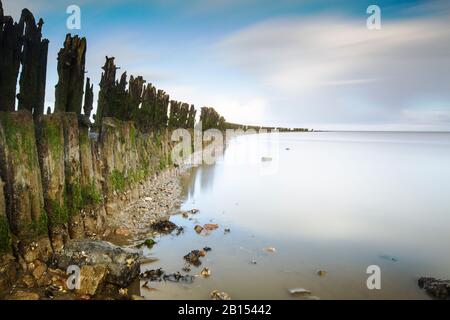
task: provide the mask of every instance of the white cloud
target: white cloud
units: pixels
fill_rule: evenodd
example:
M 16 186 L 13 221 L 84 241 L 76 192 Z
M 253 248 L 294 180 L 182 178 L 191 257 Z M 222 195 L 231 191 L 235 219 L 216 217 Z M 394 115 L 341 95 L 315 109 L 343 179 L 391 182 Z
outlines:
M 10 0 L 6 1 L 2 1 L 5 16 L 6 15 L 12 16 L 16 21 L 20 16 L 22 9 L 26 8 L 32 11 L 34 14 L 39 15 L 43 11 L 49 8 L 51 4 L 46 0 Z
M 408 109 L 415 99 L 426 96 L 450 101 L 450 30 L 448 17 L 431 19 L 425 18 L 394 21 L 384 21 L 381 31 L 369 31 L 365 26 L 365 20 L 329 15 L 309 18 L 276 19 L 257 24 L 228 36 L 217 45 L 217 50 L 229 66 L 240 70 L 253 77 L 272 101 L 283 101 L 284 107 L 271 108 L 275 113 L 286 112 L 285 122 L 290 118 L 305 119 L 309 122 L 319 122 L 321 117 L 328 120 L 323 123 L 346 122 L 350 123 L 397 122 L 409 122 L 412 118 L 406 116 L 403 110 Z M 431 124 L 439 119 L 435 117 L 425 117 Z M 447 126 L 450 130 L 450 121 L 446 118 Z M 280 121 L 283 117 L 275 115 Z
M 117 64 L 130 74 L 140 75 L 160 88 L 164 89 L 175 99 L 195 104 L 198 108 L 204 105 L 216 107 L 230 121 L 276 125 L 318 127 L 324 129 L 339 126 L 377 127 L 382 126 L 421 126 L 450 129 L 450 119 L 447 115 L 450 108 L 450 12 L 445 1 L 437 0 L 409 9 L 415 14 L 427 12 L 429 16 L 421 18 L 394 20 L 383 19 L 382 31 L 367 31 L 364 16 L 359 19 L 338 15 L 293 16 L 263 21 L 218 39 L 213 51 L 207 31 L 198 37 L 171 38 L 171 31 L 164 32 L 165 24 L 157 32 L 165 37 L 156 40 L 144 27 L 146 22 L 139 22 L 125 30 L 115 22 L 88 30 L 87 70 L 94 84 L 98 84 L 105 55 L 115 56 Z M 64 0 L 56 2 L 48 0 L 4 0 L 5 13 L 19 12 L 24 7 L 29 7 L 38 17 L 46 11 L 65 10 L 66 4 L 95 5 L 111 5 L 107 0 Z M 215 0 L 206 5 L 203 0 L 197 0 L 188 6 L 181 6 L 179 0 L 164 1 L 164 5 L 207 12 L 229 10 L 236 6 L 255 5 L 254 0 L 244 4 L 233 1 Z M 63 36 L 58 40 L 51 40 L 46 104 L 52 103 L 56 81 L 56 53 L 63 40 Z M 439 102 L 443 107 L 437 111 L 428 101 Z M 162 0 L 152 0 L 152 4 L 162 4 Z M 150 4 L 141 0 L 130 0 L 138 3 Z M 126 0 L 112 0 L 117 4 Z
M 172 99 L 183 101 L 195 102 L 198 110 L 203 106 L 209 106 L 213 107 L 230 122 L 234 122 L 259 125 L 265 121 L 268 104 L 264 97 L 248 95 L 237 95 L 231 96 L 218 92 L 204 91 L 201 87 L 190 85 L 176 85 L 174 86 L 169 86 L 165 89 L 170 93 Z

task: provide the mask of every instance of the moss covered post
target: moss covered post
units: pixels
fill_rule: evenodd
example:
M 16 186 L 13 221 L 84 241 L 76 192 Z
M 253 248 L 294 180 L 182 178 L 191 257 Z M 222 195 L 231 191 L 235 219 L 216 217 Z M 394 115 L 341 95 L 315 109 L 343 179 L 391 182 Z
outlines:
M 48 222 L 47 215 L 44 209 L 44 201 L 35 135 L 35 129 L 32 116 L 29 110 L 9 113 L 0 113 L 0 124 L 3 138 L 0 142 L 1 156 L 0 162 L 1 166 L 2 178 L 6 184 L 5 195 L 6 212 L 8 213 L 13 249 L 22 262 L 29 263 L 37 259 L 44 261 L 48 259 L 51 253 L 50 242 L 48 236 Z
M 4 190 L 4 185 L 5 185 L 0 176 L 0 255 L 11 252 L 12 247 L 11 246 L 11 239 L 8 219 L 6 213 L 6 208 Z
M 101 232 L 104 221 L 103 195 L 101 185 L 96 172 L 96 164 L 97 158 L 94 151 L 95 150 L 94 141 L 91 140 L 89 136 L 89 127 L 85 117 L 84 120 L 79 122 L 79 141 L 80 163 L 80 178 L 82 202 L 82 210 L 85 232 L 87 236 L 92 236 Z
M 64 135 L 64 154 L 65 176 L 65 196 L 69 220 L 69 236 L 76 239 L 84 237 L 84 229 L 81 211 L 83 204 L 81 188 L 81 170 L 80 155 L 79 134 L 78 117 L 76 113 L 59 113 L 59 115 L 62 119 Z
M 68 210 L 65 199 L 65 177 L 64 154 L 64 135 L 62 119 L 59 114 L 54 114 L 50 115 L 42 116 L 38 119 L 38 151 L 41 170 L 45 209 L 49 218 L 50 237 L 52 242 L 52 247 L 56 253 L 60 253 L 68 237 Z

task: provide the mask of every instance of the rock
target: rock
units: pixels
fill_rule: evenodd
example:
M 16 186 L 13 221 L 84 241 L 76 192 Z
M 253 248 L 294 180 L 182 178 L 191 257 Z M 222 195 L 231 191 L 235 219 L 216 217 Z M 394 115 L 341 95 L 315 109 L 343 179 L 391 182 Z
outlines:
M 39 294 L 32 292 L 20 291 L 16 291 L 16 292 L 6 297 L 6 300 L 39 300 L 40 298 Z
M 176 235 L 178 236 L 182 233 L 184 233 L 184 228 L 182 227 L 177 227 L 176 230 Z
M 184 259 L 191 264 L 195 266 L 200 266 L 201 264 L 200 257 L 205 256 L 206 253 L 204 251 L 196 250 L 192 250 L 191 252 L 184 256 Z
M 203 251 L 208 252 L 212 250 L 211 248 L 206 246 L 206 247 L 203 248 Z
M 32 288 L 36 286 L 36 282 L 34 277 L 30 275 L 27 274 L 22 277 L 21 282 L 28 288 Z
M 217 224 L 206 224 L 204 225 L 204 229 L 205 229 L 209 231 L 211 231 L 219 228 L 219 225 Z
M 161 220 L 151 225 L 151 226 L 153 229 L 155 231 L 159 233 L 164 233 L 162 234 L 170 233 L 178 227 L 175 224 L 168 220 Z
M 140 268 L 139 255 L 136 250 L 126 249 L 116 246 L 108 242 L 92 240 L 73 240 L 68 242 L 58 259 L 58 267 L 66 271 L 68 266 L 73 265 L 83 266 L 84 265 L 97 265 L 102 264 L 107 266 L 108 270 L 106 281 L 113 284 L 123 287 L 127 287 L 139 274 Z
M 198 225 L 197 224 L 194 228 L 194 229 L 199 235 L 203 230 L 204 228 L 202 226 Z
M 437 279 L 430 277 L 421 277 L 418 281 L 418 283 L 419 287 L 425 289 L 428 294 L 435 298 L 440 299 L 446 300 L 450 299 L 450 280 L 443 280 Z
M 225 235 L 226 233 L 230 233 L 231 231 L 231 229 L 227 228 L 225 228 L 224 231 Z
M 293 289 L 289 289 L 290 294 L 293 295 L 308 295 L 312 293 L 308 290 L 303 288 L 295 288 Z
M 328 273 L 324 270 L 317 270 L 317 275 L 322 277 L 326 275 Z
M 46 297 L 52 299 L 58 294 L 64 294 L 68 292 L 67 284 L 66 282 L 62 282 L 61 279 L 58 279 L 58 280 L 51 284 L 46 287 L 44 293 Z
M 40 240 L 32 242 L 28 245 L 24 245 L 21 249 L 21 252 L 23 252 L 23 257 L 26 263 L 30 263 L 36 261 L 34 260 L 48 261 L 52 254 L 52 250 L 50 242 L 48 238 L 41 238 Z
M 119 294 L 123 296 L 127 296 L 128 294 L 128 289 L 126 288 L 120 288 L 118 292 L 119 292 Z
M 205 267 L 205 268 L 202 269 L 200 274 L 205 278 L 209 277 L 210 275 L 211 277 L 211 271 L 210 269 Z
M 133 267 L 136 262 L 137 261 L 133 258 L 128 259 L 126 261 L 126 265 L 129 269 L 133 268 Z
M 41 278 L 37 279 L 37 285 L 40 287 L 51 286 L 61 288 L 61 290 L 67 290 L 67 278 L 68 276 L 64 271 L 57 269 L 48 268 Z
M 39 261 L 38 260 L 35 264 L 35 268 L 32 273 L 35 279 L 37 280 L 41 278 L 47 270 L 47 266 L 46 264 Z
M 130 236 L 130 231 L 124 228 L 119 228 L 115 229 L 115 234 L 121 236 L 127 237 Z
M 212 300 L 231 300 L 231 298 L 227 293 L 218 291 L 219 290 L 215 290 L 210 293 Z
M 192 269 L 188 266 L 184 266 L 182 269 L 182 271 L 186 272 L 190 272 L 191 270 Z
M 80 274 L 80 288 L 76 290 L 78 294 L 85 295 L 90 295 L 92 296 L 96 294 L 104 283 L 108 272 L 107 266 L 103 265 L 97 265 L 93 266 L 85 265 L 81 267 Z
M 8 254 L 4 254 L 4 255 L 0 257 L 0 291 L 3 291 L 8 289 L 16 279 L 17 275 L 17 267 L 18 267 L 14 257 L 12 255 Z
M 146 279 L 149 281 L 160 281 L 165 272 L 161 268 L 154 270 L 148 270 L 140 274 L 140 278 L 142 279 Z

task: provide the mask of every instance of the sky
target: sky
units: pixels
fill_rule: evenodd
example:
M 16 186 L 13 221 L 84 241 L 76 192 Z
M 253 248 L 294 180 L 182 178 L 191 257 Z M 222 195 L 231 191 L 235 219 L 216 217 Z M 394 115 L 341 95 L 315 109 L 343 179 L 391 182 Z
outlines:
M 95 101 L 105 56 L 114 56 L 119 67 L 130 75 L 142 75 L 148 82 L 167 92 L 172 99 L 194 104 L 198 109 L 203 106 L 213 107 L 230 122 L 285 127 L 304 127 L 319 130 L 401 130 L 450 131 L 450 1 L 446 0 L 270 0 L 2 0 L 5 14 L 18 18 L 23 7 L 29 8 L 37 18 L 44 18 L 44 36 L 50 40 L 47 80 L 46 106 L 54 106 L 54 87 L 57 83 L 56 58 L 67 32 L 87 37 L 87 74 L 95 85 Z M 66 26 L 67 15 L 66 10 L 69 5 L 78 5 L 81 10 L 81 30 L 68 30 Z M 378 5 L 381 10 L 381 30 L 369 30 L 366 25 L 368 5 Z

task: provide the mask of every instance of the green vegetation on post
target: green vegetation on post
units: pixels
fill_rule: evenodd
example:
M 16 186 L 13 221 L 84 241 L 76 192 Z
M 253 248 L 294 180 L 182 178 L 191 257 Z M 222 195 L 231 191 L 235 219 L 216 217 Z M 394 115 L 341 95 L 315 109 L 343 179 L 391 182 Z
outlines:
M 91 205 L 97 205 L 101 203 L 102 201 L 102 196 L 100 192 L 96 187 L 94 181 L 91 181 L 88 185 L 84 186 L 81 187 L 82 207 L 85 207 Z
M 29 236 L 33 238 L 37 237 L 42 236 L 48 235 L 48 225 L 49 221 L 48 220 L 48 216 L 44 209 L 37 220 L 34 220 L 30 223 L 28 228 Z
M 36 149 L 36 143 L 34 131 L 34 127 L 25 125 L 22 120 L 22 117 L 12 116 L 12 113 L 2 113 L 0 119 L 2 125 L 4 129 L 4 133 L 8 149 L 13 156 L 11 158 L 15 161 L 22 161 L 24 158 L 28 160 L 27 165 L 32 171 L 36 162 L 37 164 Z M 22 114 L 26 116 L 26 113 Z M 25 154 L 28 157 L 24 157 Z
M 110 185 L 111 185 L 113 190 L 117 192 L 121 192 L 125 191 L 126 185 L 126 179 L 122 173 L 117 170 L 113 170 L 110 175 L 109 178 Z
M 58 126 L 59 123 L 52 121 L 45 121 L 45 125 L 41 125 L 41 134 L 43 139 L 48 143 L 49 149 L 55 152 L 55 159 L 58 159 L 64 151 L 62 131 L 61 132 L 61 127 Z
M 51 199 L 50 203 L 52 214 L 50 221 L 51 219 L 51 225 L 55 227 L 56 226 L 61 226 L 69 222 L 69 211 L 66 205 L 67 204 L 59 205 L 56 201 L 52 200 Z

